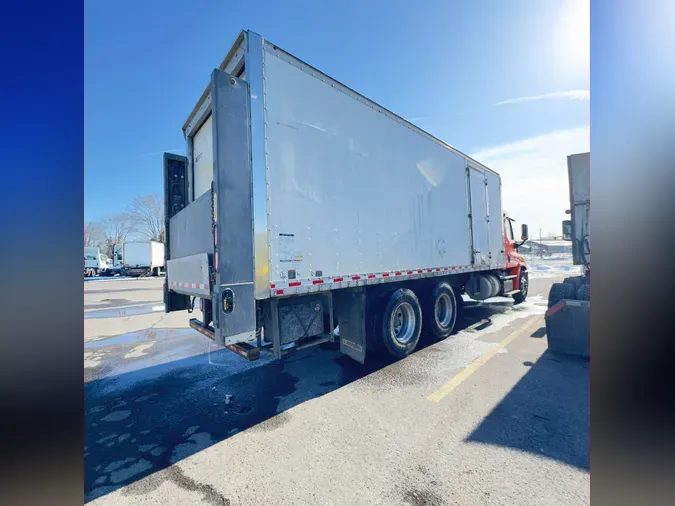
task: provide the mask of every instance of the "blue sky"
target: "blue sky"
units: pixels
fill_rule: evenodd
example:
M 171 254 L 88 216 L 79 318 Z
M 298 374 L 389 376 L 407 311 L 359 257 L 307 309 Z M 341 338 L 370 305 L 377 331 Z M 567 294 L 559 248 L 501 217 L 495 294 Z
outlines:
M 162 192 L 162 152 L 184 148 L 181 126 L 207 84 L 211 70 L 221 62 L 240 29 L 250 29 L 330 75 L 503 174 L 504 207 L 534 229 L 558 232 L 567 204 L 565 155 L 589 149 L 589 113 L 588 0 L 430 1 L 363 1 L 319 2 L 281 1 L 231 2 L 208 0 L 144 0 L 140 2 L 88 0 L 85 6 L 85 215 L 87 222 L 122 210 L 134 196 Z

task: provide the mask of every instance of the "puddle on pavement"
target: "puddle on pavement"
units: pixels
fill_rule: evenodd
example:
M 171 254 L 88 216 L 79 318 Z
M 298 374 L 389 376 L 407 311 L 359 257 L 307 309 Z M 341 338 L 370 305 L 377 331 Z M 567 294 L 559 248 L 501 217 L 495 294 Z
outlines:
M 118 308 L 103 310 L 99 310 L 87 312 L 84 313 L 84 319 L 90 319 L 123 317 L 147 314 L 158 312 L 164 312 L 164 305 L 154 302 L 154 303 Z

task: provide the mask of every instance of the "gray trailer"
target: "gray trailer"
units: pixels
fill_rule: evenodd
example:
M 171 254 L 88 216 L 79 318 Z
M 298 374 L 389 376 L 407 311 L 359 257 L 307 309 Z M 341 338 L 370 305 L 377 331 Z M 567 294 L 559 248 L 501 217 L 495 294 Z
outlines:
M 572 241 L 573 264 L 582 266 L 582 275 L 567 278 L 561 283 L 554 283 L 551 287 L 548 299 L 548 309 L 545 316 L 549 348 L 555 351 L 589 357 L 590 270 L 590 152 L 569 155 L 567 159 L 569 180 L 570 208 L 565 212 L 571 215 L 571 220 L 562 221 L 564 239 Z
M 527 271 L 523 260 L 519 264 L 511 220 L 502 213 L 500 175 L 248 30 L 242 31 L 183 126 L 187 157 L 165 153 L 166 280 L 165 285 L 165 312 L 200 309 L 203 317 L 190 319 L 191 327 L 250 360 L 259 357 L 261 349 L 280 357 L 289 350 L 338 340 L 343 353 L 363 363 L 367 350 L 382 350 L 399 358 L 415 350 L 423 324 L 437 338 L 447 337 L 453 330 L 461 292 L 479 300 L 506 294 L 521 302 L 527 296 Z

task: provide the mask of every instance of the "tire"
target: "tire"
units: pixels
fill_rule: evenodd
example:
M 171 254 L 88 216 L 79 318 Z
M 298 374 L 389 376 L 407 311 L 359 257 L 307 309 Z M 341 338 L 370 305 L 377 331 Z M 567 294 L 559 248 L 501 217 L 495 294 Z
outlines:
M 521 291 L 513 295 L 514 303 L 519 304 L 525 301 L 527 297 L 529 290 L 529 276 L 527 271 L 521 269 L 519 276 L 519 280 L 518 285 Z
M 425 331 L 432 335 L 435 340 L 439 341 L 445 339 L 451 335 L 454 329 L 457 313 L 457 302 L 455 294 L 451 286 L 447 282 L 443 282 L 436 285 L 428 298 L 424 301 L 423 308 L 423 326 Z
M 418 299 L 411 290 L 400 288 L 391 294 L 383 311 L 379 327 L 379 342 L 387 353 L 394 358 L 402 358 L 410 354 L 416 347 L 420 337 L 422 325 L 422 311 Z
M 563 283 L 567 283 L 572 285 L 574 290 L 574 294 L 577 294 L 579 289 L 585 282 L 585 277 L 581 276 L 575 276 L 573 277 L 569 277 L 564 279 Z
M 553 306 L 562 300 L 567 300 L 575 298 L 574 290 L 572 285 L 568 283 L 554 283 L 551 287 L 549 292 L 548 301 L 548 308 Z
M 589 283 L 585 283 L 580 286 L 577 292 L 577 296 L 578 300 L 585 301 L 590 301 L 590 285 Z

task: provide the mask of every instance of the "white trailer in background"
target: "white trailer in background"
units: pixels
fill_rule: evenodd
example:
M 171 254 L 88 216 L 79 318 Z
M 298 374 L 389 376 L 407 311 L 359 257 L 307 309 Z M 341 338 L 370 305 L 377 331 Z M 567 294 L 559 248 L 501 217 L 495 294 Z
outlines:
M 153 241 L 128 241 L 120 245 L 116 245 L 113 250 L 115 266 L 121 265 L 120 274 L 136 277 L 147 275 L 159 276 L 164 271 L 165 257 L 164 243 Z
M 191 327 L 252 361 L 263 350 L 280 357 L 285 351 L 339 339 L 341 351 L 362 363 L 368 348 L 401 358 L 416 349 L 422 325 L 438 340 L 452 334 L 461 292 L 479 300 L 505 294 L 522 303 L 527 294 L 527 274 L 510 221 L 502 212 L 500 175 L 248 30 L 243 31 L 218 69 L 183 127 L 187 157 L 170 154 L 164 156 L 167 275 L 165 290 L 165 311 L 192 310 L 198 297 L 204 320 L 190 319 Z

